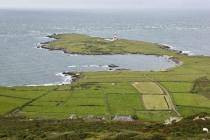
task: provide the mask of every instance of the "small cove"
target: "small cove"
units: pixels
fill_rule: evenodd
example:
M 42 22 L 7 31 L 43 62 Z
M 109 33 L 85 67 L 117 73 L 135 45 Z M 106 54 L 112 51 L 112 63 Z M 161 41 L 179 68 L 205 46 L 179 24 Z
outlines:
M 167 69 L 175 67 L 176 63 L 166 57 L 160 56 L 149 55 L 135 54 L 128 54 L 120 55 L 122 54 L 112 55 L 87 55 L 67 54 L 60 51 L 49 51 L 45 49 L 38 49 L 38 50 L 49 53 L 52 57 L 49 59 L 43 60 L 39 60 L 39 62 L 33 62 L 28 64 L 27 70 L 25 65 L 20 64 L 18 65 L 14 64 L 9 66 L 14 67 L 4 71 L 2 70 L 0 82 L 0 85 L 7 86 L 11 86 L 34 85 L 48 85 L 65 83 L 69 83 L 69 77 L 62 75 L 62 72 L 83 72 L 106 71 L 120 70 L 141 71 L 158 71 Z M 109 65 L 114 65 L 118 67 L 113 68 L 109 67 Z

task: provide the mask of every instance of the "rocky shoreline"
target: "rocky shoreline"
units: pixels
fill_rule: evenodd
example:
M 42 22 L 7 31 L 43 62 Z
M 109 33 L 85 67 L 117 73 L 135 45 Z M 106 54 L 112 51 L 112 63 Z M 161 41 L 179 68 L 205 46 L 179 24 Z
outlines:
M 63 75 L 67 76 L 71 76 L 71 80 L 72 78 L 71 83 L 74 82 L 78 81 L 80 78 L 80 73 L 76 72 L 62 72 Z

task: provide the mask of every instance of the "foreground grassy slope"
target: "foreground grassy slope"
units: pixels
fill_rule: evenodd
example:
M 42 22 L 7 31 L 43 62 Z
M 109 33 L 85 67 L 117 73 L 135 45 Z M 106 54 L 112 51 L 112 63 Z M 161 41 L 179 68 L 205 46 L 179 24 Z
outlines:
M 10 117 L 8 118 L 0 117 L 0 139 L 3 140 L 85 140 L 146 140 L 194 140 L 209 139 L 210 137 L 209 133 L 202 132 L 202 128 L 208 128 L 210 125 L 210 120 L 204 120 L 206 121 L 201 120 L 193 121 L 193 118 L 197 117 L 198 115 L 183 119 L 181 122 L 166 126 L 161 124 L 155 123 L 145 123 L 140 121 L 130 122 L 115 122 L 93 121 L 71 120 L 30 120 L 26 118 L 20 117 Z M 199 114 L 200 117 L 204 117 L 209 114 Z
M 161 87 L 162 90 L 169 93 L 170 97 L 175 105 L 177 111 L 183 116 L 187 116 L 202 112 L 210 112 L 210 101 L 208 97 L 208 93 L 199 92 L 197 87 L 195 92 L 192 90 L 196 79 L 203 77 L 210 80 L 210 75 L 209 71 L 210 67 L 210 57 L 200 56 L 187 56 L 171 50 L 162 47 L 156 44 L 138 41 L 130 41 L 125 39 L 121 39 L 113 42 L 106 41 L 102 38 L 94 37 L 90 37 L 85 35 L 71 34 L 64 34 L 60 35 L 53 35 L 52 37 L 58 39 L 45 45 L 44 48 L 55 49 L 60 49 L 70 53 L 93 54 L 117 54 L 134 53 L 160 55 L 168 55 L 173 57 L 182 62 L 182 65 L 170 70 L 159 72 L 142 72 L 124 71 L 102 72 L 86 72 L 81 74 L 80 80 L 72 85 L 45 87 L 26 87 L 0 88 L 0 110 L 1 115 L 7 115 L 16 114 L 39 118 L 67 118 L 75 114 L 79 116 L 87 117 L 89 115 L 102 116 L 108 119 L 115 115 L 131 115 L 137 117 L 142 120 L 157 121 L 162 121 L 171 116 L 177 116 L 177 113 L 170 109 L 165 109 L 166 104 L 163 104 L 163 98 L 161 97 L 162 110 L 150 110 L 145 107 L 143 101 L 143 96 L 142 90 L 137 90 L 132 84 L 136 82 L 140 82 L 144 84 L 154 82 Z M 156 102 L 156 96 L 147 96 L 146 102 Z

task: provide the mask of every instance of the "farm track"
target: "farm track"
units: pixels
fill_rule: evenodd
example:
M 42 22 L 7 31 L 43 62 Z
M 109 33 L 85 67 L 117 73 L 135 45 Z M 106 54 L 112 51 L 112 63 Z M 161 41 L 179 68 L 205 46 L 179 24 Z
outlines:
M 161 85 L 159 82 L 156 82 L 161 89 L 162 89 L 164 93 L 167 93 L 165 94 L 169 97 L 168 100 L 170 101 L 167 102 L 171 109 L 175 111 L 174 112 L 178 115 L 176 116 L 181 116 L 181 114 L 177 111 L 176 107 L 173 102 L 172 99 L 172 98 L 169 92 L 162 86 Z

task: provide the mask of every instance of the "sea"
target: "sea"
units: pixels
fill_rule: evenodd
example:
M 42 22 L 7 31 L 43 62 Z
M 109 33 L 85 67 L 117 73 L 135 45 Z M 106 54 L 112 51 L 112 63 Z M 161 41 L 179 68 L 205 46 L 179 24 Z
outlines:
M 112 38 L 114 33 L 120 38 L 124 38 L 134 40 L 140 40 L 163 44 L 169 46 L 173 49 L 180 50 L 191 55 L 210 55 L 210 10 L 135 10 L 10 10 L 3 9 L 5 10 L 0 10 L 0 86 L 43 85 L 69 83 L 71 78 L 64 76 L 61 72 L 68 71 L 104 71 L 109 70 L 108 65 L 113 64 L 117 65 L 121 68 L 136 71 L 153 71 L 170 68 L 174 66 L 174 62 L 170 61 L 166 58 L 162 57 L 138 55 L 113 55 L 93 56 L 65 54 L 61 51 L 52 51 L 36 48 L 42 42 L 50 41 L 50 39 L 45 36 L 55 33 L 78 33 L 107 38 Z

